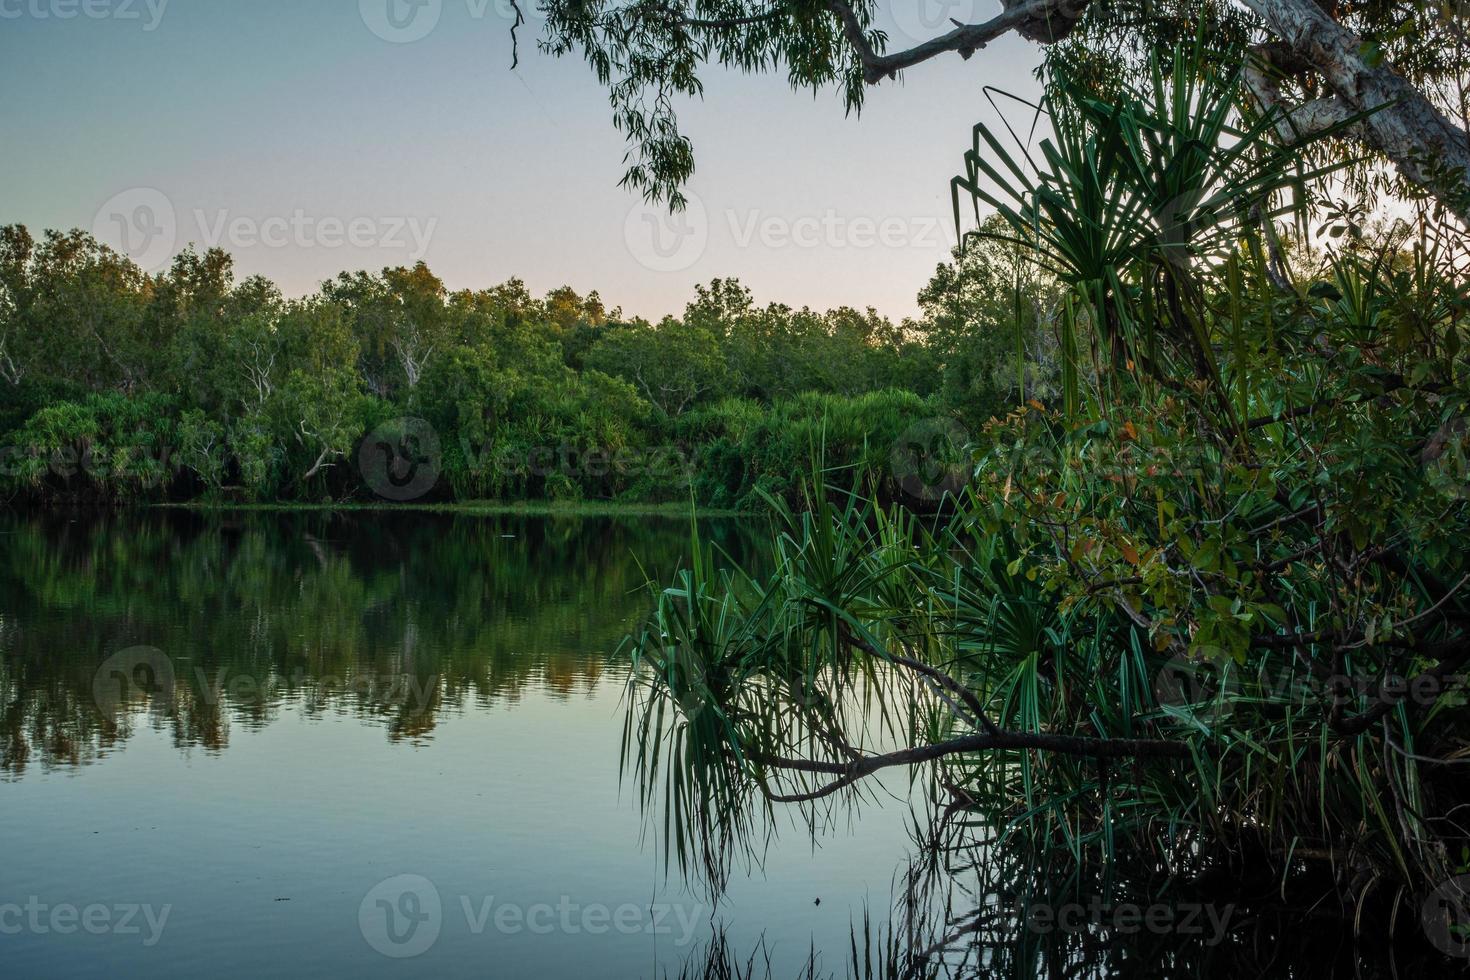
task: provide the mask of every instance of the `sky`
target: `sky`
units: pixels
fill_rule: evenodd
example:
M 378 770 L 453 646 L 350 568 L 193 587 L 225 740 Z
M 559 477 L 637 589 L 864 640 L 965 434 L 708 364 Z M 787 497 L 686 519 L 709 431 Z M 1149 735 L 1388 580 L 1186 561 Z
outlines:
M 240 275 L 268 275 L 290 296 L 308 293 L 340 271 L 398 266 L 422 259 L 452 288 L 482 288 L 519 276 L 537 295 L 563 285 L 598 291 L 607 304 L 650 319 L 681 312 L 696 283 L 736 276 L 760 301 L 818 308 L 871 306 L 896 319 L 916 312 L 916 294 L 955 243 L 949 188 L 977 121 L 994 118 L 984 87 L 1030 94 L 1039 50 L 1012 35 L 970 58 L 941 57 L 871 89 L 862 116 L 848 117 L 836 91 L 793 92 L 782 77 L 708 71 L 704 98 L 680 105 L 680 124 L 696 145 L 690 211 L 672 218 L 619 185 L 626 146 L 612 123 L 606 94 L 579 57 L 553 58 L 535 50 L 539 16 L 522 35 L 520 67 L 510 71 L 509 0 L 0 0 L 0 223 L 88 231 L 155 270 L 187 243 L 228 249 Z M 950 19 L 983 21 L 1000 9 L 996 0 L 911 0 L 880 17 L 894 48 L 944 32 Z

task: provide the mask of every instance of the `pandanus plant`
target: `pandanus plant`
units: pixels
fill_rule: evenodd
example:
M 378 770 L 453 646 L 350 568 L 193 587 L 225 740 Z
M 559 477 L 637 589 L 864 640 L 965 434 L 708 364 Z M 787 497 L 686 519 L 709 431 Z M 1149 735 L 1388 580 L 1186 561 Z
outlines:
M 1011 229 L 1002 239 L 1029 248 L 1034 261 L 1068 287 L 1076 308 L 1108 353 L 1107 366 L 1174 385 L 1182 372 L 1220 387 L 1219 368 L 1212 353 L 1202 294 L 1194 277 L 1199 265 L 1224 263 L 1240 239 L 1274 234 L 1272 222 L 1288 215 L 1299 219 L 1308 202 L 1307 187 L 1348 164 L 1302 167 L 1304 148 L 1339 133 L 1343 126 L 1332 127 L 1290 147 L 1279 145 L 1276 113 L 1243 113 L 1244 57 L 1231 66 L 1202 65 L 1203 47 L 1173 51 L 1168 64 L 1155 56 L 1144 86 L 1102 98 L 1083 74 L 1057 63 L 1039 104 L 1023 103 L 1033 110 L 1032 131 L 1041 123 L 1051 130 L 1032 147 L 1007 123 L 1010 146 L 986 123 L 976 124 L 964 171 L 951 182 L 957 236 L 996 235 L 982 231 L 960 233 L 966 200 L 978 220 L 982 205 L 994 209 Z M 1079 318 L 1063 318 L 1062 350 L 1077 352 Z M 1077 403 L 1080 372 L 1077 364 L 1066 365 L 1067 402 Z
M 1470 862 L 1470 838 L 1452 815 L 1470 800 L 1451 763 L 1463 759 L 1469 727 L 1454 677 L 1470 663 L 1470 558 L 1455 543 L 1470 531 L 1464 468 L 1470 405 L 1459 337 L 1467 311 L 1464 268 L 1424 245 L 1381 256 L 1341 254 L 1331 283 L 1293 285 L 1269 255 L 1275 219 L 1306 205 L 1305 187 L 1331 171 L 1306 169 L 1273 142 L 1277 121 L 1241 107 L 1241 75 L 1203 64 L 1184 50 L 1128 100 L 1109 100 L 1059 75 L 1041 104 L 1053 133 L 1019 161 L 982 125 L 955 188 L 998 210 L 1018 243 L 1072 292 L 1060 349 L 1073 357 L 1062 412 L 1033 401 L 992 422 L 972 451 L 975 475 L 950 513 L 925 519 L 832 489 L 854 474 L 815 474 L 806 510 L 782 510 L 768 576 L 720 575 L 706 550 L 675 587 L 656 593 L 653 624 L 633 642 L 640 669 L 624 753 L 647 805 L 664 804 L 664 828 L 681 857 L 723 879 L 733 853 L 758 854 L 778 804 L 796 803 L 814 830 L 874 790 L 879 773 L 923 774 L 941 823 L 957 821 L 992 845 L 1033 847 L 1081 865 L 1126 861 L 1163 877 L 1264 872 L 1315 902 L 1334 896 L 1350 917 L 1377 895 L 1390 913 Z M 1392 682 L 1434 695 L 1407 701 Z M 1075 355 L 1099 352 L 1089 373 Z

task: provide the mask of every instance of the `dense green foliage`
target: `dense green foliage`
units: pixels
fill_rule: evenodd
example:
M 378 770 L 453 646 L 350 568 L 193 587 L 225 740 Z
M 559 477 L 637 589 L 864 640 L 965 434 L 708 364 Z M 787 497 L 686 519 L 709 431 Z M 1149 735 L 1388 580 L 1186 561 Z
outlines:
M 1009 277 L 1001 251 L 988 263 L 967 257 L 939 268 L 921 319 L 896 325 L 871 310 L 816 311 L 758 304 L 734 279 L 701 285 L 681 316 L 654 324 L 607 309 L 598 295 L 561 288 L 537 300 L 516 280 L 480 291 L 450 291 L 423 265 L 338 276 L 311 296 L 290 300 L 260 277 L 236 283 L 228 254 L 185 251 L 167 271 L 151 277 L 83 233 L 32 235 L 15 225 L 0 231 L 0 491 L 26 499 L 299 501 L 508 499 L 688 501 L 738 508 L 758 503 L 757 489 L 787 495 L 816 454 L 869 468 L 886 457 L 901 434 L 924 419 L 961 417 L 972 428 L 1008 403 L 1015 374 L 990 362 L 1056 310 L 1012 301 L 1030 282 L 1012 282 L 1012 299 L 997 301 L 994 287 Z M 413 485 L 408 468 L 425 461 L 439 479 Z M 389 477 L 372 466 L 379 443 L 390 445 Z
M 806 510 L 786 512 L 773 574 L 722 573 L 697 542 L 692 567 L 657 597 L 658 615 L 634 647 L 644 688 L 629 714 L 625 752 L 649 806 L 667 810 L 670 854 L 722 881 L 732 859 L 760 847 L 778 804 L 799 804 L 815 829 L 884 769 L 922 765 L 943 807 L 933 835 L 966 839 L 977 904 L 963 918 L 989 921 L 988 876 L 997 841 L 1066 881 L 1004 880 L 999 886 L 1051 903 L 1103 868 L 1091 886 L 1116 901 L 1124 879 L 1162 896 L 1209 877 L 1257 882 L 1294 904 L 1384 932 L 1419 929 L 1419 902 L 1466 867 L 1470 836 L 1454 815 L 1470 801 L 1460 772 L 1470 730 L 1462 677 L 1470 663 L 1467 435 L 1470 387 L 1462 340 L 1470 305 L 1463 236 L 1425 222 L 1375 238 L 1330 220 L 1322 231 L 1337 244 L 1321 277 L 1294 277 L 1261 220 L 1305 205 L 1302 189 L 1321 177 L 1275 143 L 1271 120 L 1242 114 L 1239 67 L 1219 71 L 1198 51 L 1182 50 L 1123 99 L 1054 64 L 1039 122 L 1045 137 L 1020 151 L 980 126 L 955 193 L 1000 215 L 977 231 L 981 248 L 1016 247 L 1059 284 L 1056 398 L 1022 403 L 973 440 L 969 479 L 946 517 L 923 519 L 858 494 L 810 493 Z M 1103 968 L 1086 938 L 1041 952 L 1018 925 L 1007 935 L 949 927 L 907 949 L 895 972 L 924 977 L 1002 946 L 997 975 L 1011 962 Z M 1470 896 L 1450 894 L 1423 921 L 1430 931 L 1470 909 Z

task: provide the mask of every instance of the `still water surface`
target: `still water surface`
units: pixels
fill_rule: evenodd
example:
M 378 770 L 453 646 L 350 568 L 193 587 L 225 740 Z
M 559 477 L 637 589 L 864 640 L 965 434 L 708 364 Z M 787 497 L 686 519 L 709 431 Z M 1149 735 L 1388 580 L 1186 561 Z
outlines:
M 785 976 L 815 947 L 828 971 L 843 972 L 852 920 L 889 908 L 892 878 L 909 851 L 905 806 L 871 807 L 813 847 L 798 827 L 781 839 L 762 868 L 738 876 L 720 902 L 661 869 L 656 838 L 618 777 L 626 665 L 618 643 L 648 610 L 645 575 L 665 581 L 688 549 L 688 524 L 669 519 L 493 518 L 414 514 L 167 514 L 0 516 L 0 974 L 21 977 L 495 976 L 552 978 L 677 975 L 722 925 L 737 950 L 765 940 Z M 725 521 L 706 529 L 730 554 L 749 555 L 760 534 Z

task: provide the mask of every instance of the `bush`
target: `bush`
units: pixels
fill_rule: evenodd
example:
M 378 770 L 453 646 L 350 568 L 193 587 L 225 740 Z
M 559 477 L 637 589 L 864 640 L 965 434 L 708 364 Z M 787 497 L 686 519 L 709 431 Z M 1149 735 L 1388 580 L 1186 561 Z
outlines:
M 14 457 L 6 475 L 12 490 L 71 499 L 123 499 L 160 494 L 167 490 L 177 471 L 174 399 L 162 395 L 128 396 L 120 394 L 95 395 L 78 402 L 62 402 L 38 410 L 13 436 Z

